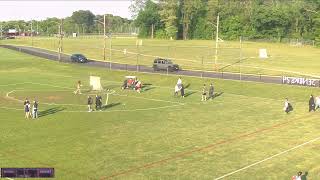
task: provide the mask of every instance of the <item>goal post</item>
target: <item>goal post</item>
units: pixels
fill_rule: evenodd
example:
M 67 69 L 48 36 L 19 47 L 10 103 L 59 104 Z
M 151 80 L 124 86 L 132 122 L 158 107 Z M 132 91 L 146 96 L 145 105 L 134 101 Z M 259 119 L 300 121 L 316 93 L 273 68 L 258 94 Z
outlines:
M 98 91 L 102 91 L 103 89 L 101 85 L 101 81 L 100 80 L 101 78 L 97 76 L 90 76 L 90 86 L 92 89 L 93 90 Z

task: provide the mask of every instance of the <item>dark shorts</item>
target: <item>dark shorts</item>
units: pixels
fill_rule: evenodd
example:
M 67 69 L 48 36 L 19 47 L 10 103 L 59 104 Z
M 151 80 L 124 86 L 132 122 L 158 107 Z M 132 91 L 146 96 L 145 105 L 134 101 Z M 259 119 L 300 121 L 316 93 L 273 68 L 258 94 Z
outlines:
M 205 96 L 207 94 L 205 93 L 201 94 Z

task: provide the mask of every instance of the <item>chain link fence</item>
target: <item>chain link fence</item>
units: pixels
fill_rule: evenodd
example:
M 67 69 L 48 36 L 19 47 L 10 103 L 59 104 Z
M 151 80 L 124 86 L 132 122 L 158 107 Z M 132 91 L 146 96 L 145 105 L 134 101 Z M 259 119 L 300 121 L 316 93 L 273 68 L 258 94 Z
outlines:
M 116 65 L 121 64 L 127 67 L 135 66 L 135 68 L 138 72 L 141 68 L 152 70 L 154 59 L 159 58 L 169 59 L 180 66 L 184 70 L 188 70 L 200 72 L 213 72 L 221 74 L 231 73 L 237 75 L 239 80 L 244 75 L 253 75 L 258 77 L 269 76 L 291 76 L 312 77 L 312 74 L 302 73 L 298 71 L 285 69 L 287 67 L 280 66 L 283 62 L 287 62 L 293 58 L 297 58 L 295 53 L 291 51 L 301 51 L 305 48 L 296 47 L 286 43 L 256 42 L 250 41 L 246 38 L 242 38 L 242 41 L 226 41 L 218 42 L 217 49 L 215 41 L 185 41 L 155 40 L 142 40 L 135 38 L 127 38 L 124 36 L 104 38 L 98 35 L 88 35 L 89 38 L 85 36 L 75 37 L 64 37 L 62 43 L 62 52 L 67 56 L 76 53 L 80 53 L 92 60 L 109 63 L 111 69 Z M 59 45 L 59 39 L 52 37 L 23 37 L 12 40 L 6 40 L 1 44 L 7 44 L 37 47 L 58 52 Z M 268 54 L 268 59 L 263 59 L 259 57 L 259 49 L 266 49 Z M 301 58 L 307 59 L 301 52 Z

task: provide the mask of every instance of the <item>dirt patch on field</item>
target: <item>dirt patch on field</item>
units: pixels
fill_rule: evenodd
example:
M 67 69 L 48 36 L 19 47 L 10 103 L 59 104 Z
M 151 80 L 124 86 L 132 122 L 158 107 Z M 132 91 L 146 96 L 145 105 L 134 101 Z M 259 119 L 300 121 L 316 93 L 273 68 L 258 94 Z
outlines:
M 56 100 L 60 100 L 62 98 L 59 96 L 49 96 L 44 98 L 52 101 Z

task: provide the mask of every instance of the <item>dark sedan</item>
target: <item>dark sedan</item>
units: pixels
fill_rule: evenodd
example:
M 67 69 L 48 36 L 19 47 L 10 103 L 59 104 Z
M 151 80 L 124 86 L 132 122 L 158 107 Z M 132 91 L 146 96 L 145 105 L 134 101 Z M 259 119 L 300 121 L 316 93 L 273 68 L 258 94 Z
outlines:
M 84 55 L 80 54 L 73 54 L 71 57 L 72 62 L 83 63 L 89 62 L 88 61 L 88 60 Z

